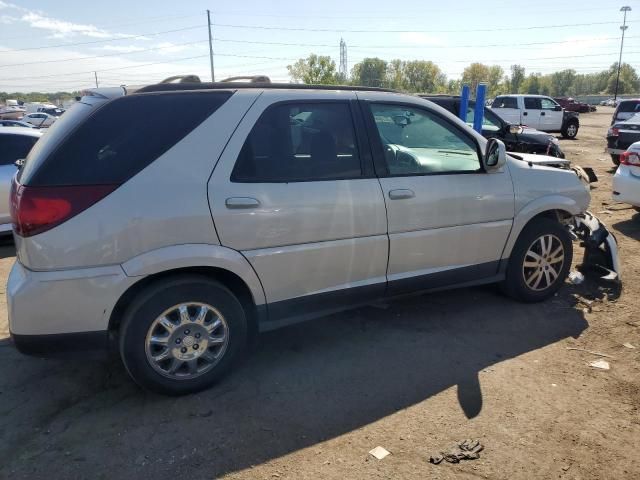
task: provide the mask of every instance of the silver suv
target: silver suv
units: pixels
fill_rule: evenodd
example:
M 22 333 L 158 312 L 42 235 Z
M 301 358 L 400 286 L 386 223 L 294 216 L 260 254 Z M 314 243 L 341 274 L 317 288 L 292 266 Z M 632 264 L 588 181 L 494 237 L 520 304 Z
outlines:
M 560 288 L 570 268 L 575 235 L 604 255 L 608 266 L 617 271 L 616 243 L 603 226 L 586 212 L 590 199 L 589 188 L 573 172 L 544 166 L 506 155 L 503 143 L 494 139 L 489 142 L 447 111 L 422 98 L 374 89 L 239 83 L 154 84 L 132 92 L 122 88 L 91 91 L 53 125 L 32 150 L 14 182 L 11 203 L 18 259 L 8 280 L 9 324 L 17 348 L 26 353 L 41 354 L 117 347 L 128 372 L 142 386 L 163 393 L 180 394 L 204 389 L 229 370 L 253 334 L 403 293 L 499 282 L 507 294 L 524 302 L 543 301 Z

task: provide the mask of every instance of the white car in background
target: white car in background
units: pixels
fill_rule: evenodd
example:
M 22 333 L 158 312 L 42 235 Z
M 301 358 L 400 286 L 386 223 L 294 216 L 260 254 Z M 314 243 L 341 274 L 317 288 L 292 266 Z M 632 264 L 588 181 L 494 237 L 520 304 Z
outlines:
M 613 178 L 613 199 L 617 201 L 633 205 L 636 209 L 640 211 L 640 142 L 635 142 L 629 146 L 627 150 L 620 156 L 620 164 Z
M 43 112 L 36 113 L 25 114 L 21 120 L 24 122 L 30 123 L 36 127 L 48 127 L 52 125 L 57 119 L 57 117 Z

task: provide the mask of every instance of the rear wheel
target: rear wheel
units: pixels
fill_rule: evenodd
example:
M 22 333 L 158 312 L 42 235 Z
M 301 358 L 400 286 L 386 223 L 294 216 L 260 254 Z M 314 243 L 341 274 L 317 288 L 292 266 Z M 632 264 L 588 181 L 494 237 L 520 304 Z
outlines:
M 615 166 L 616 164 L 616 166 L 620 165 L 620 156 L 616 154 L 611 154 L 611 158 Z
M 572 122 L 568 122 L 565 126 L 563 126 L 561 133 L 563 137 L 571 139 L 574 139 L 577 135 L 579 127 L 577 122 L 573 121 Z
M 138 384 L 150 390 L 163 394 L 178 395 L 199 391 L 208 387 L 230 370 L 231 366 L 244 349 L 247 339 L 247 323 L 243 308 L 235 296 L 221 284 L 205 277 L 195 276 L 185 276 L 173 278 L 151 286 L 137 297 L 126 311 L 120 331 L 120 352 L 127 371 Z
M 503 284 L 503 289 L 509 296 L 524 302 L 537 302 L 545 300 L 557 292 L 564 282 L 568 274 L 571 264 L 573 252 L 573 245 L 568 232 L 559 222 L 546 218 L 539 218 L 533 220 L 522 232 L 515 245 L 508 263 L 506 278 Z

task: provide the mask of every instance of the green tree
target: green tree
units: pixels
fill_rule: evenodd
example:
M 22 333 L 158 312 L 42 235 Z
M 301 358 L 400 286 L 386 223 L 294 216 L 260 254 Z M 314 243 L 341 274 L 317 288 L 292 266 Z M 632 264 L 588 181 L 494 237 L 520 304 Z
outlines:
M 385 86 L 387 77 L 387 62 L 379 58 L 365 58 L 359 63 L 355 64 L 352 70 L 352 83 L 356 85 L 376 87 L 381 87 Z
M 523 82 L 520 90 L 522 93 L 533 94 L 541 94 L 541 75 L 538 73 L 529 74 Z
M 575 70 L 571 69 L 566 69 L 561 71 L 555 72 L 551 74 L 550 79 L 551 94 L 555 96 L 566 96 L 569 92 L 572 86 L 576 76 Z
M 307 84 L 336 84 L 336 63 L 328 56 L 319 56 L 315 54 L 311 54 L 305 59 L 300 59 L 292 65 L 288 65 L 287 69 L 292 80 L 296 82 L 301 82 Z
M 417 92 L 432 93 L 442 91 L 446 82 L 446 77 L 437 65 L 430 61 L 423 61 L 418 60 L 414 61 L 404 62 L 403 74 L 404 84 L 404 89 L 413 92 Z
M 510 93 L 519 93 L 521 87 L 525 79 L 525 68 L 519 65 L 515 64 L 510 66 L 511 75 L 510 79 L 509 86 Z
M 471 94 L 474 95 L 476 91 L 478 84 L 482 82 L 487 82 L 489 75 L 489 67 L 483 64 L 479 63 L 473 63 L 465 68 L 463 72 L 462 79 L 462 83 L 470 86 L 471 90 Z
M 503 87 L 504 71 L 499 65 L 489 66 L 487 81 L 488 85 L 487 97 L 493 97 L 503 92 Z

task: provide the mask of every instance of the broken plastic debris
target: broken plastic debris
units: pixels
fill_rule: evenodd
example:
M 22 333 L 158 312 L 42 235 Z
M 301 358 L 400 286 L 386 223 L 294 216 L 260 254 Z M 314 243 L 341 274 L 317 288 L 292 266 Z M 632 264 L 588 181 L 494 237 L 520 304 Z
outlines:
M 604 360 L 597 360 L 589 363 L 589 366 L 596 368 L 606 370 L 610 370 L 610 363 Z
M 377 446 L 368 453 L 376 458 L 376 459 L 381 460 L 383 459 L 391 453 L 383 447 L 381 446 Z
M 628 343 L 623 343 L 623 346 L 629 349 L 634 349 L 636 348 L 633 344 L 626 342 Z
M 570 282 L 575 285 L 578 285 L 584 282 L 584 275 L 580 272 L 576 270 L 575 270 L 571 272 L 570 273 L 568 277 Z
M 458 463 L 462 460 L 469 460 L 476 459 L 480 457 L 479 453 L 484 449 L 484 446 L 477 440 L 466 439 L 458 442 L 447 451 L 442 451 L 435 455 L 430 456 L 429 463 L 438 464 L 444 460 L 450 463 Z

